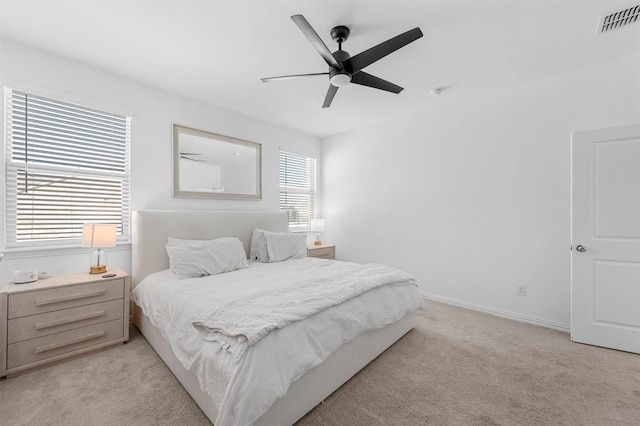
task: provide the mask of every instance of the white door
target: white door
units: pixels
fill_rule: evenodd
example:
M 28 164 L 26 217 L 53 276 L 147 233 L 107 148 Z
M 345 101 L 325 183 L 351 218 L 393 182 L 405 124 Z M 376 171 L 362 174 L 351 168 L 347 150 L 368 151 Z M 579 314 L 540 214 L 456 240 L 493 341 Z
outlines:
M 572 341 L 632 352 L 640 354 L 640 126 L 635 125 L 591 131 L 577 132 L 572 135 L 572 304 L 571 335 Z

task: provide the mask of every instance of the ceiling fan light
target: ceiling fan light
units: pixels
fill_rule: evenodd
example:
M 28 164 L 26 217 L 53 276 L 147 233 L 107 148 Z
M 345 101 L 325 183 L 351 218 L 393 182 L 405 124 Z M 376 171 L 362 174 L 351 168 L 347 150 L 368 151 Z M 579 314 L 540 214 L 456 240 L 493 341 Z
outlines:
M 350 83 L 351 79 L 351 75 L 344 73 L 339 73 L 332 76 L 331 75 L 330 82 L 331 84 L 336 87 L 343 87 Z

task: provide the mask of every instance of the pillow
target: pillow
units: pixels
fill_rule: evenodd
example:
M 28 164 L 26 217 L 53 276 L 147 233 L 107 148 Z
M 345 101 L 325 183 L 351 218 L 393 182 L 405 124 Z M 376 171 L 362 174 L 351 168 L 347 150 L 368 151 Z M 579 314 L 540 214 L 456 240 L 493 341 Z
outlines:
M 168 237 L 168 244 L 171 245 L 176 245 L 190 243 L 203 243 L 207 241 L 208 240 L 200 240 L 182 239 L 178 238 Z
M 269 256 L 267 248 L 267 242 L 264 235 L 264 232 L 269 232 L 256 228 L 253 232 L 251 240 L 250 249 L 250 260 L 252 260 L 260 262 L 265 263 L 269 262 Z
M 182 245 L 190 243 L 199 244 L 205 243 L 214 240 L 188 239 L 176 238 L 169 236 L 167 238 L 167 245 L 173 246 L 178 245 Z M 170 271 L 174 273 L 174 271 L 172 266 L 170 262 Z M 222 238 L 226 238 L 228 237 L 220 237 Z M 233 238 L 234 237 L 230 237 L 228 238 Z
M 207 241 L 190 241 L 178 244 L 166 244 L 166 248 L 170 262 L 170 270 L 176 274 L 179 279 L 191 278 L 218 274 L 248 267 L 246 256 L 242 242 L 238 238 L 230 237 L 226 237 Z
M 307 256 L 306 238 L 306 234 L 295 234 L 287 232 L 278 233 L 263 231 L 263 235 L 266 240 L 267 249 L 269 258 L 268 262 L 274 262 L 292 259 L 303 258 Z

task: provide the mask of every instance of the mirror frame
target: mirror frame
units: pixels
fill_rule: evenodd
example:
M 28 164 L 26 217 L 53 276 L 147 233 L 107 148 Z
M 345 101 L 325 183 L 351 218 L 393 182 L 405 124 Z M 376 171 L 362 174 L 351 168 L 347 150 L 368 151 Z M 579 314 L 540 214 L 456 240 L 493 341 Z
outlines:
M 227 199 L 262 200 L 262 144 L 223 135 L 179 125 L 173 124 L 173 197 L 200 198 Z M 213 142 L 218 142 L 234 144 L 254 148 L 256 152 L 256 193 L 238 193 L 186 191 L 180 189 L 180 134 L 187 134 L 209 139 Z

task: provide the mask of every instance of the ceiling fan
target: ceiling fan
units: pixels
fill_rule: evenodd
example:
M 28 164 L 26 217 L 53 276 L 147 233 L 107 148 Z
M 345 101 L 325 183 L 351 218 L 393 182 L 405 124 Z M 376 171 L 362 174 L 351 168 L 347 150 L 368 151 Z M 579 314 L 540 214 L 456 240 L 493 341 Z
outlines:
M 419 26 L 377 45 L 354 56 L 350 56 L 347 52 L 342 50 L 342 43 L 348 39 L 350 32 L 349 28 L 345 26 L 336 26 L 330 32 L 332 39 L 338 43 L 338 50 L 332 53 L 306 19 L 301 15 L 293 15 L 291 18 L 330 67 L 328 72 L 279 76 L 260 79 L 264 82 L 322 75 L 329 75 L 330 83 L 322 108 L 329 107 L 339 87 L 343 87 L 350 83 L 366 86 L 398 94 L 404 89 L 395 84 L 362 71 L 362 69 L 423 36 Z

